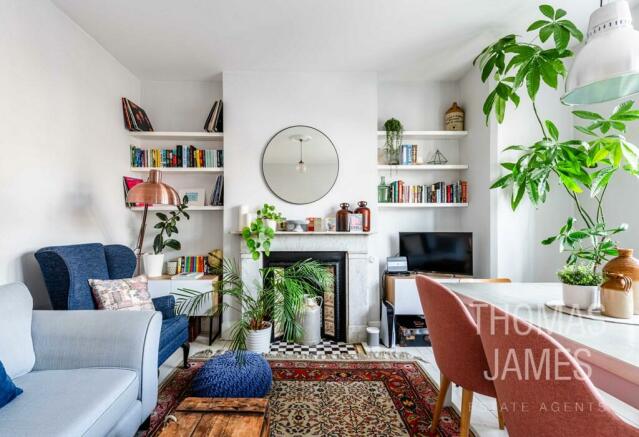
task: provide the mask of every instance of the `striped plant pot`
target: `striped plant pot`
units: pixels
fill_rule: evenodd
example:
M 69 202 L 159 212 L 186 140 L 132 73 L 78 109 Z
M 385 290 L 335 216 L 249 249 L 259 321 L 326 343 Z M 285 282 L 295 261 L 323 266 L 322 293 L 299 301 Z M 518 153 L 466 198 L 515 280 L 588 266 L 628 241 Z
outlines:
M 247 350 L 251 352 L 262 353 L 270 353 L 270 345 L 272 325 L 270 323 L 267 328 L 259 330 L 250 330 L 247 336 L 246 341 Z

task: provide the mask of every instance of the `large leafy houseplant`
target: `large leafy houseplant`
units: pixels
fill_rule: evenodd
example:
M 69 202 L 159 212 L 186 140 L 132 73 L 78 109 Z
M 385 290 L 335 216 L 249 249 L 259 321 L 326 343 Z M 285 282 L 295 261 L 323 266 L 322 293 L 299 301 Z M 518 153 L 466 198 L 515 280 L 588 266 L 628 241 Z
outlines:
M 593 112 L 577 110 L 572 113 L 587 124 L 574 127 L 587 138 L 560 141 L 560 132 L 551 120 L 542 121 L 536 98 L 543 83 L 555 90 L 566 73 L 565 61 L 574 55 L 568 48 L 571 40 L 582 41 L 583 35 L 572 22 L 566 19 L 566 11 L 542 4 L 539 8 L 543 18 L 532 23 L 527 29 L 540 44 L 525 41 L 518 35 L 507 35 L 484 49 L 473 63 L 480 68 L 483 83 L 489 80 L 492 88 L 482 108 L 488 122 L 490 115 L 494 114 L 498 123 L 504 122 L 508 101 L 518 107 L 522 89 L 530 98 L 541 138 L 532 145 L 510 145 L 504 150 L 518 153 L 516 161 L 500 163 L 506 173 L 494 182 L 490 188 L 511 188 L 511 207 L 515 211 L 526 194 L 534 206 L 544 203 L 551 188 L 551 181 L 557 181 L 572 200 L 580 221 L 579 226 L 576 218 L 570 217 L 557 234 L 542 241 L 545 246 L 558 241 L 560 251 L 569 253 L 567 265 L 574 264 L 580 260 L 590 263 L 594 273 L 607 258 L 617 255 L 616 245 L 612 237 L 628 228 L 625 224 L 611 226 L 607 224 L 604 212 L 604 198 L 607 186 L 616 172 L 621 169 L 635 176 L 639 175 L 639 149 L 625 138 L 626 123 L 639 119 L 639 112 L 632 101 L 621 103 L 607 117 Z M 587 201 L 583 198 L 586 193 L 593 200 Z
M 233 327 L 231 333 L 231 350 L 245 350 L 247 337 L 250 332 L 268 328 L 274 321 L 286 341 L 294 342 L 303 334 L 298 318 L 303 306 L 305 296 L 315 296 L 332 287 L 334 279 L 333 274 L 318 262 L 313 260 L 305 260 L 286 267 L 270 267 L 260 269 L 260 280 L 255 283 L 253 289 L 249 288 L 242 279 L 237 266 L 233 261 L 225 259 L 223 266 L 223 279 L 210 291 L 203 293 L 193 290 L 181 289 L 173 293 L 176 297 L 176 311 L 181 314 L 201 315 L 201 309 L 206 302 L 210 302 L 211 295 L 217 292 L 234 298 L 232 304 L 223 304 L 217 308 L 213 315 L 232 307 L 240 313 L 240 318 Z
M 177 211 L 171 211 L 168 215 L 161 212 L 155 213 L 159 221 L 153 227 L 159 231 L 154 238 L 153 245 L 154 254 L 161 254 L 167 247 L 176 250 L 181 250 L 181 244 L 177 239 L 172 238 L 174 234 L 178 234 L 178 223 L 183 216 L 189 221 L 190 217 L 186 211 L 188 207 L 188 197 L 185 196 L 181 204 L 177 205 Z
M 271 242 L 275 234 L 273 227 L 269 225 L 268 221 L 272 221 L 277 223 L 283 220 L 283 216 L 279 213 L 273 205 L 264 204 L 262 208 L 257 211 L 257 218 L 249 224 L 249 226 L 243 228 L 241 232 L 248 249 L 251 253 L 253 259 L 258 260 L 262 251 L 267 257 L 270 251 Z
M 388 164 L 399 164 L 399 156 L 402 143 L 404 127 L 400 121 L 394 118 L 392 118 L 385 121 L 384 126 L 386 138 L 384 149 L 385 151 Z

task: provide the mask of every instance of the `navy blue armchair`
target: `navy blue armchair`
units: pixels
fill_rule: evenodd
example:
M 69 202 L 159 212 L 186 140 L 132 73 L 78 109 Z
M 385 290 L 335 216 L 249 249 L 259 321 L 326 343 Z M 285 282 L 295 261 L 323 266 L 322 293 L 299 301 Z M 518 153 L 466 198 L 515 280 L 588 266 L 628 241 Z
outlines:
M 122 245 L 104 245 L 97 243 L 49 247 L 38 250 L 35 255 L 43 274 L 53 308 L 57 310 L 91 310 L 96 308 L 88 281 L 90 279 L 119 279 L 133 277 L 136 265 L 135 253 L 129 248 Z M 181 346 L 184 353 L 184 364 L 186 368 L 189 350 L 187 316 L 175 316 L 175 298 L 169 295 L 153 299 L 155 309 L 162 313 L 163 319 L 160 336 L 158 366 L 160 365 Z

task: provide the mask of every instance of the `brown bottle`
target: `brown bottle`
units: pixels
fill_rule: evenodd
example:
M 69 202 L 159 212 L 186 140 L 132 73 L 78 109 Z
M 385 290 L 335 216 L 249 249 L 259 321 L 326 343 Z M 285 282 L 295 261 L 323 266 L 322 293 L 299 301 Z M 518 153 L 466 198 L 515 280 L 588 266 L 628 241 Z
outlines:
M 341 209 L 337 211 L 336 216 L 336 230 L 339 232 L 349 232 L 350 228 L 349 221 L 350 212 L 348 208 L 350 207 L 349 203 L 341 203 L 340 206 Z
M 370 210 L 367 206 L 367 201 L 359 201 L 358 204 L 359 207 L 354 211 L 357 214 L 362 214 L 363 220 L 363 232 L 370 232 L 371 214 Z

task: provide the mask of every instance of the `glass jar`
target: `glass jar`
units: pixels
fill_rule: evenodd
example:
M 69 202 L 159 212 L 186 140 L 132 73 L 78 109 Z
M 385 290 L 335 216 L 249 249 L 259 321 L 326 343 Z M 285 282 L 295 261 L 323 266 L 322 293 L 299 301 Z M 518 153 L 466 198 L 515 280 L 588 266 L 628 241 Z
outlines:
M 349 232 L 350 228 L 349 221 L 350 214 L 349 207 L 349 203 L 341 203 L 340 206 L 341 209 L 337 211 L 336 216 L 336 230 L 339 232 Z
M 382 175 L 380 184 L 378 186 L 378 203 L 388 203 L 389 201 L 390 188 L 385 182 L 385 177 L 383 176 Z
M 371 216 L 370 210 L 367 206 L 367 201 L 358 201 L 358 207 L 355 211 L 356 214 L 362 214 L 363 222 L 362 230 L 365 232 L 370 232 Z

